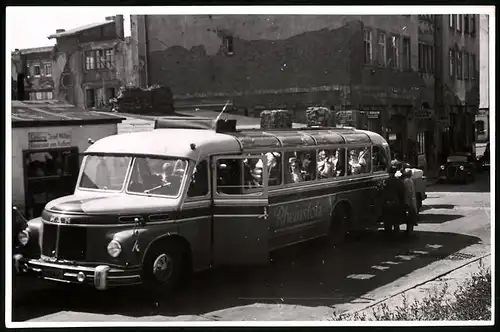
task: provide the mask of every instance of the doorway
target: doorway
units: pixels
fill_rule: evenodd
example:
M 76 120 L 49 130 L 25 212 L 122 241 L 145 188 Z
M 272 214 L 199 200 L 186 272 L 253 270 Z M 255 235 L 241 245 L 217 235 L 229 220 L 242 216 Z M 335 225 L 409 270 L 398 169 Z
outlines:
M 78 148 L 72 146 L 72 148 L 37 150 L 27 150 L 23 151 L 24 184 L 25 198 L 25 215 L 29 218 L 35 218 L 39 216 L 48 202 L 59 197 L 72 194 L 74 190 L 79 170 L 79 159 Z

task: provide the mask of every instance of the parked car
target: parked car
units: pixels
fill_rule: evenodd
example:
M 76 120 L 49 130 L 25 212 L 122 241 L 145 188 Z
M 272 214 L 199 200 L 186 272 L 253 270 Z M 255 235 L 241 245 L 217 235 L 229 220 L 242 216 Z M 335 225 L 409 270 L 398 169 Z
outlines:
M 447 158 L 446 164 L 440 166 L 439 175 L 438 179 L 440 182 L 461 183 L 465 183 L 473 182 L 475 178 L 476 168 L 476 161 L 474 157 L 471 153 L 455 153 Z
M 482 171 L 486 169 L 489 169 L 490 163 L 490 146 L 489 142 L 488 142 L 484 151 L 483 153 L 484 154 L 477 157 L 477 162 L 478 170 Z

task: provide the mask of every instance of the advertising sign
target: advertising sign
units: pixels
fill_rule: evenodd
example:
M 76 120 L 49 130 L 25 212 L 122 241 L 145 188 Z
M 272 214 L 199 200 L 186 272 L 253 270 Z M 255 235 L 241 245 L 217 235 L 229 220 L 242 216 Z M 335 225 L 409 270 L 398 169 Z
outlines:
M 29 145 L 29 149 L 40 149 L 57 148 L 70 147 L 72 139 L 72 133 L 70 132 L 48 133 L 50 132 L 29 132 L 28 135 Z

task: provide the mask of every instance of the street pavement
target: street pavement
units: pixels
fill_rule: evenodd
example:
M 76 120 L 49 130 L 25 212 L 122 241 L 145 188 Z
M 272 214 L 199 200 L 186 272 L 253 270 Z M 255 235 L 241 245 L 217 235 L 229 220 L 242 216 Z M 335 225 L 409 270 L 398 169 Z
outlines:
M 273 254 L 272 263 L 268 266 L 235 269 L 221 268 L 195 275 L 188 286 L 167 298 L 150 298 L 135 289 L 120 289 L 103 292 L 48 284 L 38 281 L 20 281 L 14 293 L 13 321 L 50 322 L 114 321 L 127 322 L 198 321 L 269 321 L 276 320 L 309 321 L 330 320 L 334 313 L 359 311 L 445 277 L 450 273 L 482 258 L 487 259 L 491 253 L 490 229 L 491 221 L 489 174 L 485 173 L 478 176 L 475 183 L 467 185 L 436 185 L 428 188 L 428 198 L 424 203 L 419 222 L 413 237 L 397 236 L 389 240 L 379 231 L 367 231 L 350 237 L 342 244 L 335 247 L 327 244 L 323 241 L 315 241 L 281 250 Z

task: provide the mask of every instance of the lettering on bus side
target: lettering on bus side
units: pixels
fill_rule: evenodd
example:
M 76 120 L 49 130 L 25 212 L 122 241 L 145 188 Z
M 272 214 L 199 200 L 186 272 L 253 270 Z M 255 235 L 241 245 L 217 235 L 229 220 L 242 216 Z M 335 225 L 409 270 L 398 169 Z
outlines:
M 291 226 L 314 221 L 319 221 L 329 216 L 331 212 L 331 207 L 333 195 L 330 197 L 326 197 L 322 199 L 313 198 L 302 202 L 295 202 L 274 207 L 272 212 L 273 218 L 272 224 L 274 229 L 278 229 Z

